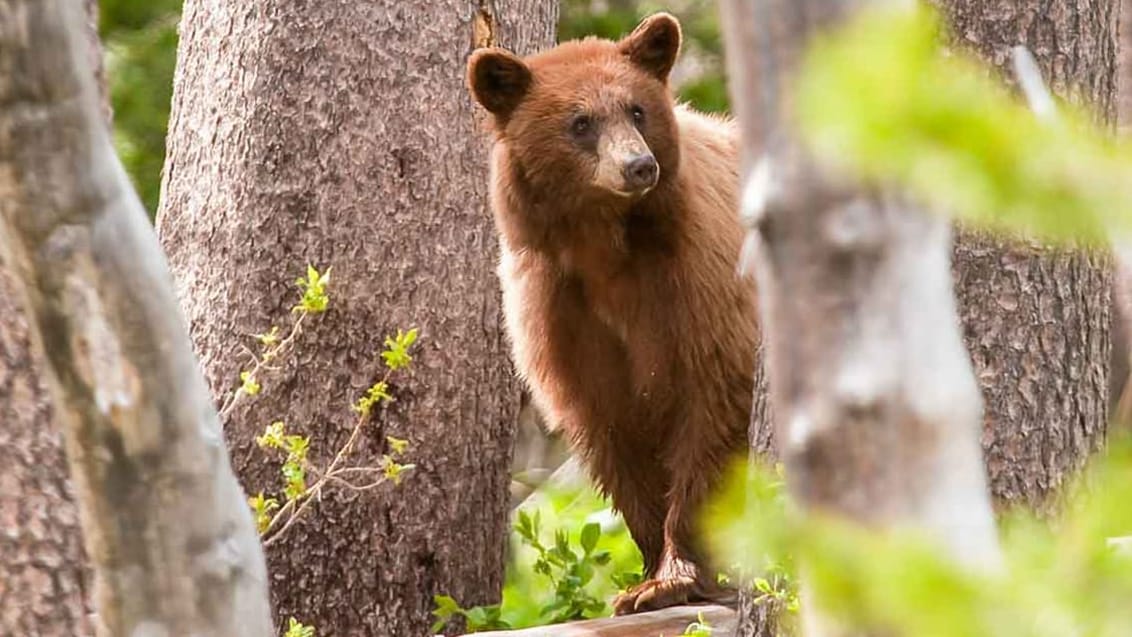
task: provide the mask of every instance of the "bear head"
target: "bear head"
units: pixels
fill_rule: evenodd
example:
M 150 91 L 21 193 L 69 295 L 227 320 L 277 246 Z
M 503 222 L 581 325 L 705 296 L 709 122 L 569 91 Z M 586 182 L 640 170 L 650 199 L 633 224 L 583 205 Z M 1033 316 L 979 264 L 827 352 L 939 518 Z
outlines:
M 679 23 L 671 14 L 658 13 L 643 20 L 633 32 L 617 42 L 592 37 L 563 43 L 547 51 L 523 58 L 498 48 L 479 49 L 470 56 L 467 67 L 468 82 L 474 99 L 492 114 L 492 128 L 497 139 L 506 144 L 511 169 L 543 200 L 584 204 L 636 201 L 675 176 L 679 161 L 678 131 L 667 80 L 682 43 Z

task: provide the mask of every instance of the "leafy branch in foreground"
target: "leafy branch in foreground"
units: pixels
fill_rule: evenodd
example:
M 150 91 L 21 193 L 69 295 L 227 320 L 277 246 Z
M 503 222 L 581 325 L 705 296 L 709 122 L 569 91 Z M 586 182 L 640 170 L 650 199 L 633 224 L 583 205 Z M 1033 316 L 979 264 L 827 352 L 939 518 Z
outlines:
M 351 407 L 357 415 L 350 435 L 325 468 L 314 467 L 307 459 L 310 442 L 309 436 L 288 434 L 283 422 L 275 421 L 255 440 L 261 448 L 282 452 L 285 457 L 281 470 L 284 483 L 283 494 L 286 501 L 281 505 L 276 498 L 266 497 L 262 492 L 248 499 L 265 546 L 269 546 L 282 536 L 331 483 L 354 492 L 365 492 L 388 482 L 399 485 L 405 473 L 416 466 L 400 462 L 408 448 L 408 440 L 386 436 L 389 452 L 383 455 L 378 466 L 345 466 L 363 429 L 377 406 L 394 400 L 387 390 L 392 372 L 406 368 L 411 361 L 408 350 L 416 340 L 418 332 L 414 327 L 406 333 L 399 330 L 397 336 L 386 339 L 386 348 L 381 354 L 387 367 L 382 379 L 370 387 Z M 317 476 L 314 483 L 307 487 L 307 473 Z
M 1061 104 L 1057 120 L 1040 119 L 1021 101 L 1010 95 L 981 64 L 961 50 L 944 54 L 940 48 L 941 22 L 929 8 L 866 10 L 843 30 L 824 38 L 811 49 L 799 79 L 797 112 L 804 136 L 817 155 L 844 170 L 871 180 L 900 185 L 931 207 L 984 227 L 1013 231 L 1048 240 L 1102 244 L 1113 234 L 1128 237 L 1132 231 L 1132 148 L 1091 125 L 1085 115 L 1068 104 Z
M 910 532 L 881 533 L 814 513 L 805 517 L 789 512 L 778 497 L 778 477 L 763 468 L 751 475 L 743 468 L 713 506 L 708 522 L 713 531 L 709 536 L 716 558 L 757 570 L 769 560 L 784 564 L 790 555 L 804 566 L 808 585 L 824 603 L 822 611 L 867 633 L 939 637 L 959 635 L 994 635 L 1003 637 L 1126 636 L 1132 620 L 1132 555 L 1112 539 L 1132 536 L 1132 509 L 1126 505 L 1132 495 L 1132 444 L 1113 440 L 1107 456 L 1097 459 L 1070 489 L 1069 508 L 1053 526 L 1025 512 L 1013 513 L 1006 522 L 1003 543 L 1007 568 L 992 572 L 972 572 L 944 558 L 931 542 Z

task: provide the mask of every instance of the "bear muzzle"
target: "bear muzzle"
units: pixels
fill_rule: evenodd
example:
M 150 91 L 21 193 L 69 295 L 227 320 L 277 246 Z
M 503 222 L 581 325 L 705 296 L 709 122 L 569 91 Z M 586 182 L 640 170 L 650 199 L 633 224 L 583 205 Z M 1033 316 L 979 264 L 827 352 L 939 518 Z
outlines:
M 635 155 L 624 163 L 621 170 L 624 181 L 625 189 L 635 194 L 642 194 L 656 185 L 659 178 L 659 166 L 655 158 L 651 153 Z

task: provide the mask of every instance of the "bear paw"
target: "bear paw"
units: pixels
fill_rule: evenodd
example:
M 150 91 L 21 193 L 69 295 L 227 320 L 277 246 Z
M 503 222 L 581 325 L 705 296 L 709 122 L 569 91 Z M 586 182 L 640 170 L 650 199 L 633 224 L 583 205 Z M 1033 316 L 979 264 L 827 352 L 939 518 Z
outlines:
M 727 598 L 734 598 L 718 587 L 708 587 L 694 577 L 681 575 L 671 577 L 649 579 L 618 595 L 613 602 L 615 616 L 650 611 L 683 604 L 709 602 L 726 603 Z

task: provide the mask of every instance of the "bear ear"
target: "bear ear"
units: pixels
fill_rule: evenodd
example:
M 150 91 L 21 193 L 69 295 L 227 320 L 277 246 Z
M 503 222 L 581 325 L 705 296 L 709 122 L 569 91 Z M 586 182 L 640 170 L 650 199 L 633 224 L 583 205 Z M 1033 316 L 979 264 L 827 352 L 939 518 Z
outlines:
M 678 55 L 681 43 L 681 30 L 678 20 L 670 14 L 662 12 L 646 17 L 634 30 L 619 43 L 620 50 L 635 64 L 649 73 L 665 83 Z
M 482 48 L 473 52 L 468 61 L 467 68 L 468 81 L 473 98 L 488 111 L 498 116 L 504 117 L 510 114 L 519 104 L 525 96 L 532 82 L 532 75 L 530 70 L 522 60 L 510 52 L 496 48 Z

